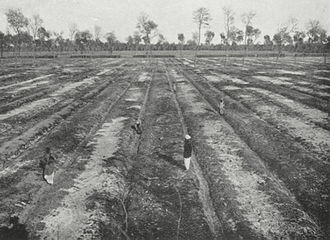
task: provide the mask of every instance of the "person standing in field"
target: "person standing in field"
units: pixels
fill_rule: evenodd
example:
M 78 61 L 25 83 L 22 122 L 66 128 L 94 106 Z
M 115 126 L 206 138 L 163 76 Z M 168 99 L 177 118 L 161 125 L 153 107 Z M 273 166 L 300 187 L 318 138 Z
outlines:
M 189 170 L 190 166 L 191 157 L 192 153 L 192 146 L 191 139 L 190 135 L 186 134 L 188 135 L 185 135 L 184 146 L 184 150 L 183 154 L 184 158 L 184 163 L 186 170 Z
M 173 84 L 173 90 L 175 94 L 177 90 L 176 81 L 176 80 L 173 80 L 172 86 Z
M 51 155 L 50 152 L 50 148 L 47 147 L 45 150 L 45 152 L 43 158 L 41 158 L 39 162 L 39 166 L 42 170 L 42 176 L 44 179 L 45 169 L 49 156 Z
M 219 112 L 221 116 L 222 114 L 223 116 L 225 107 L 224 100 L 222 97 L 219 102 Z
M 45 153 L 44 157 L 40 162 L 40 167 L 42 168 L 43 172 L 43 177 L 46 182 L 51 185 L 53 184 L 55 169 L 55 159 L 52 155 L 49 147 L 47 147 L 45 151 Z

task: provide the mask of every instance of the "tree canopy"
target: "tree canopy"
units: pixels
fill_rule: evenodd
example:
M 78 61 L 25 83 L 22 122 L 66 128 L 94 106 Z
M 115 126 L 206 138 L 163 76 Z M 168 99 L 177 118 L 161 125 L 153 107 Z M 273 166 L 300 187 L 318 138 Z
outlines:
M 29 22 L 28 18 L 24 16 L 20 9 L 10 9 L 4 14 L 6 14 L 8 23 L 10 28 L 17 34 L 19 34 L 28 26 Z
M 224 26 L 224 31 L 220 33 L 209 28 L 212 19 L 209 9 L 201 7 L 193 11 L 192 17 L 193 21 L 197 26 L 190 39 L 186 39 L 185 33 L 181 32 L 177 33 L 176 43 L 169 43 L 166 36 L 159 34 L 158 28 L 158 24 L 154 21 L 146 14 L 142 12 L 137 21 L 137 29 L 122 42 L 119 41 L 113 31 L 107 29 L 108 34 L 102 34 L 100 26 L 96 25 L 92 26 L 90 30 L 81 31 L 75 23 L 69 24 L 68 33 L 68 37 L 64 37 L 63 32 L 56 32 L 52 31 L 45 26 L 43 19 L 39 14 L 35 14 L 30 17 L 26 17 L 20 9 L 8 9 L 5 14 L 7 18 L 8 26 L 7 32 L 1 34 L 1 51 L 7 51 L 18 50 L 18 54 L 23 49 L 26 51 L 64 51 L 90 50 L 94 51 L 109 50 L 146 50 L 150 52 L 155 49 L 159 50 L 176 49 L 184 50 L 191 49 L 195 49 L 197 54 L 198 49 L 215 49 L 250 50 L 260 49 L 265 50 L 274 50 L 274 44 L 279 50 L 283 49 L 291 51 L 317 52 L 328 51 L 329 42 L 330 38 L 328 37 L 325 29 L 317 19 L 310 20 L 304 28 L 298 29 L 297 19 L 293 18 L 281 25 L 275 34 L 271 36 L 265 33 L 263 42 L 257 40 L 262 33 L 254 24 L 254 20 L 256 16 L 255 12 L 251 11 L 246 12 L 240 15 L 243 26 L 240 30 L 235 24 L 235 11 L 229 7 L 222 8 L 224 18 L 222 22 Z M 205 41 L 200 39 L 204 37 Z

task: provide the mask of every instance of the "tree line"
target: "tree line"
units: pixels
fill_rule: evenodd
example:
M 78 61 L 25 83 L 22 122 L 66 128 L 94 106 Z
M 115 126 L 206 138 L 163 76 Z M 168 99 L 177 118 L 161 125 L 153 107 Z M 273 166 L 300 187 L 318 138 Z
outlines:
M 220 39 L 220 43 L 213 43 L 216 33 L 209 30 L 209 24 L 213 20 L 207 8 L 202 7 L 193 12 L 193 20 L 197 26 L 197 31 L 192 32 L 191 38 L 187 39 L 183 33 L 178 33 L 177 38 L 178 42 L 169 43 L 163 35 L 158 30 L 158 26 L 147 14 L 142 13 L 137 21 L 136 31 L 131 35 L 128 36 L 124 42 L 119 41 L 113 31 L 103 34 L 100 26 L 94 26 L 94 31 L 84 30 L 79 30 L 78 25 L 74 23 L 70 24 L 69 29 L 69 37 L 65 38 L 62 32 L 55 32 L 46 29 L 43 19 L 37 14 L 29 18 L 24 15 L 20 9 L 11 9 L 7 10 L 6 15 L 9 28 L 6 33 L 0 32 L 0 46 L 1 58 L 4 51 L 8 51 L 16 52 L 19 56 L 21 51 L 31 51 L 35 52 L 44 51 L 54 52 L 75 51 L 82 53 L 86 51 L 109 51 L 109 52 L 126 50 L 145 51 L 150 54 L 154 50 L 193 50 L 197 51 L 202 50 L 277 50 L 280 54 L 282 51 L 301 52 L 321 52 L 325 53 L 330 51 L 330 37 L 322 26 L 318 20 L 310 20 L 307 24 L 304 30 L 298 29 L 298 21 L 294 18 L 290 19 L 281 26 L 273 36 L 268 35 L 264 35 L 262 39 L 260 30 L 255 26 L 254 21 L 256 13 L 252 11 L 244 13 L 240 16 L 241 23 L 243 23 L 244 27 L 242 30 L 235 26 L 236 14 L 229 6 L 222 9 L 224 18 L 224 31 L 219 34 Z

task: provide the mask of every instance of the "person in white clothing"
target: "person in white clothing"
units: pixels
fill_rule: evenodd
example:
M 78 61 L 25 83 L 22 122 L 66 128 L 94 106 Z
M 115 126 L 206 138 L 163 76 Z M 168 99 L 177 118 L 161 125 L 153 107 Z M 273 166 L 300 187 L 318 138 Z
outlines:
M 187 134 L 186 136 L 185 134 L 184 146 L 184 150 L 183 154 L 184 158 L 184 163 L 186 170 L 189 170 L 190 166 L 191 157 L 192 153 L 192 149 L 191 136 Z

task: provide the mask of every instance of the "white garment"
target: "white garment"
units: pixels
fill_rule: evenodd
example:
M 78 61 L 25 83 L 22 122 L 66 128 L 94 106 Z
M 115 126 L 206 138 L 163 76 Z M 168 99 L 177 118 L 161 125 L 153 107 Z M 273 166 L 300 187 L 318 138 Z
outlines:
M 184 158 L 184 162 L 186 170 L 189 170 L 190 165 L 191 157 L 187 158 Z
M 54 171 L 53 173 L 49 175 L 45 175 L 44 177 L 47 182 L 48 183 L 52 185 L 53 184 L 54 176 Z

